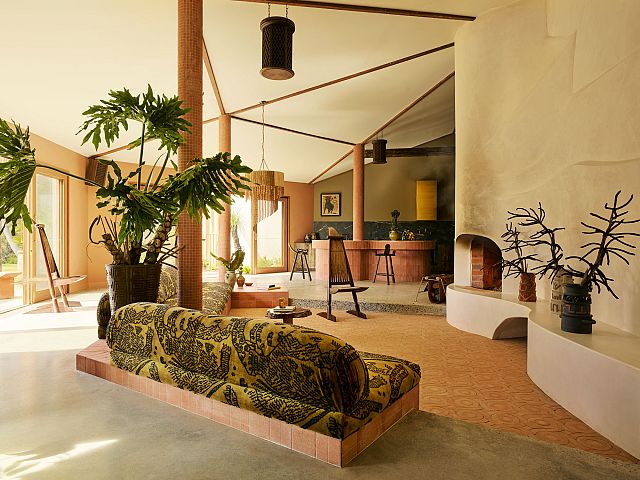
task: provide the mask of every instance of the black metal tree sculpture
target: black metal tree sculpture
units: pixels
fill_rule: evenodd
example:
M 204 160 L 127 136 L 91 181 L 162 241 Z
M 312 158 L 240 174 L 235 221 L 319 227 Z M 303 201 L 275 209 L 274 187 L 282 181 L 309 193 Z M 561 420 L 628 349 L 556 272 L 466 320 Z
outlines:
M 620 228 L 640 222 L 640 219 L 630 220 L 625 219 L 629 211 L 625 209 L 632 203 L 633 195 L 625 202 L 620 201 L 621 190 L 615 194 L 612 206 L 605 202 L 604 209 L 610 213 L 608 217 L 592 212 L 589 214 L 598 221 L 603 222 L 604 226 L 592 225 L 580 222 L 587 230 L 581 233 L 598 236 L 600 238 L 580 246 L 587 251 L 581 256 L 569 256 L 566 260 L 575 260 L 584 265 L 585 269 L 567 267 L 571 274 L 580 281 L 575 284 L 569 284 L 565 286 L 563 310 L 561 317 L 561 327 L 563 331 L 588 334 L 592 332 L 592 326 L 595 322 L 591 315 L 591 292 L 594 285 L 599 293 L 604 288 L 617 299 L 619 298 L 609 285 L 614 280 L 608 277 L 601 268 L 610 265 L 611 257 L 617 257 L 629 266 L 628 257 L 635 255 L 632 251 L 636 247 L 627 241 L 630 236 L 640 236 L 638 232 L 620 231 Z
M 535 274 L 529 270 L 529 262 L 540 262 L 535 253 L 525 255 L 524 250 L 528 245 L 528 240 L 520 238 L 521 232 L 511 223 L 507 223 L 505 233 L 500 236 L 508 246 L 502 249 L 505 254 L 511 253 L 515 255 L 515 259 L 507 259 L 503 257 L 501 264 L 505 279 L 511 276 L 516 277 L 520 277 L 519 293 L 518 300 L 525 302 L 536 302 L 536 291 Z
M 548 275 L 552 283 L 550 306 L 552 312 L 560 315 L 562 310 L 562 303 L 565 284 L 573 283 L 573 278 L 570 272 L 565 269 L 562 263 L 564 256 L 563 248 L 557 243 L 556 232 L 566 229 L 559 227 L 550 227 L 545 224 L 546 212 L 539 201 L 538 208 L 518 208 L 513 211 L 509 211 L 509 221 L 516 221 L 520 227 L 533 227 L 535 231 L 530 236 L 526 246 L 548 248 L 550 253 L 549 261 L 543 261 L 541 265 L 535 267 L 531 270 L 541 279 Z

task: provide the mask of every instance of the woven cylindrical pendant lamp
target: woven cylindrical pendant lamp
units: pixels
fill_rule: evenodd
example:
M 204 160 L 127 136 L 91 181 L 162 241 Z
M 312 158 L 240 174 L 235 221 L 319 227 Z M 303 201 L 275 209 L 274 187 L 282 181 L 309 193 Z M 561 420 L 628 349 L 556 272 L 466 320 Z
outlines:
M 261 221 L 277 211 L 279 199 L 284 195 L 284 172 L 265 170 L 254 170 L 248 176 L 251 183 L 251 190 L 247 192 L 247 198 L 257 202 L 258 221 Z
M 295 30 L 295 26 L 294 22 L 287 18 L 278 16 L 269 16 L 261 21 L 260 26 L 262 33 L 262 68 L 260 71 L 261 75 L 268 79 L 275 80 L 285 80 L 293 77 L 292 60 L 293 34 Z
M 376 139 L 372 141 L 373 149 L 373 159 L 372 164 L 387 164 L 386 157 L 386 149 L 387 139 Z
M 269 169 L 265 159 L 265 134 L 264 107 L 266 102 L 262 101 L 262 157 L 260 165 L 258 169 L 251 172 L 248 176 L 251 183 L 251 190 L 247 191 L 246 195 L 249 200 L 257 203 L 258 222 L 274 214 L 278 209 L 279 200 L 284 194 L 284 173 L 279 171 L 274 171 Z

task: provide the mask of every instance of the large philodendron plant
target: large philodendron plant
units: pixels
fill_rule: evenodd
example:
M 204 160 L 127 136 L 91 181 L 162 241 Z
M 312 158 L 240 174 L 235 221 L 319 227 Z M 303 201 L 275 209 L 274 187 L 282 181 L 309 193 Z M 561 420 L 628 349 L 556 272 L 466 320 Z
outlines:
M 183 134 L 189 132 L 190 123 L 183 116 L 189 111 L 181 107 L 182 101 L 177 97 L 155 96 L 150 86 L 144 94 L 135 96 L 126 89 L 109 92 L 109 99 L 92 106 L 84 112 L 86 119 L 78 133 L 86 132 L 82 143 L 91 142 L 97 150 L 104 142 L 108 147 L 135 121 L 141 125 L 141 135 L 129 145 L 130 149 L 139 147 L 140 153 L 137 168 L 125 176 L 116 162 L 109 160 L 99 160 L 111 167 L 104 186 L 54 167 L 37 163 L 34 149 L 30 145 L 29 130 L 0 119 L 0 158 L 5 159 L 0 164 L 0 220 L 14 232 L 21 219 L 29 231 L 33 222 L 25 202 L 28 187 L 37 168 L 51 169 L 96 186 L 97 206 L 106 208 L 110 216 L 99 216 L 92 222 L 89 233 L 92 243 L 103 244 L 113 257 L 113 263 L 129 265 L 158 263 L 177 251 L 164 245 L 179 213 L 186 211 L 192 219 L 200 219 L 200 212 L 208 219 L 210 210 L 222 212 L 225 204 L 232 203 L 231 196 L 249 188 L 244 175 L 252 170 L 243 164 L 238 156 L 231 157 L 229 153 L 220 153 L 212 157 L 193 159 L 191 166 L 183 171 L 165 176 L 169 163 L 177 170 L 172 158 L 184 140 Z M 159 141 L 161 154 L 150 167 L 147 178 L 143 178 L 145 143 L 153 140 Z M 94 239 L 93 231 L 96 226 L 103 228 L 99 239 Z

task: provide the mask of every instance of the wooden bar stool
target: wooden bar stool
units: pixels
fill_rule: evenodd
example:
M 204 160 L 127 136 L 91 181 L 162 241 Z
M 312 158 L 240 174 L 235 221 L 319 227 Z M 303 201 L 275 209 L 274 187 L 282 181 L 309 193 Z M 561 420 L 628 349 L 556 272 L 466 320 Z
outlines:
M 309 276 L 309 280 L 312 281 L 311 273 L 308 262 L 308 250 L 303 248 L 295 248 L 289 243 L 289 247 L 295 255 L 291 273 L 290 277 L 290 281 L 291 281 L 295 272 L 301 272 L 304 280 L 305 278 L 305 271 Z M 298 259 L 300 259 L 300 267 L 298 270 L 297 267 Z
M 383 252 L 377 252 L 375 254 L 378 258 L 376 269 L 373 281 L 375 284 L 377 276 L 386 276 L 387 284 L 388 285 L 390 284 L 389 277 L 391 277 L 395 285 L 395 275 L 393 266 L 392 259 L 395 255 L 395 250 L 393 251 L 390 250 L 390 244 L 386 244 Z M 378 273 L 379 267 L 380 262 L 383 257 L 385 258 L 385 272 Z M 389 273 L 389 265 L 391 269 L 391 273 Z

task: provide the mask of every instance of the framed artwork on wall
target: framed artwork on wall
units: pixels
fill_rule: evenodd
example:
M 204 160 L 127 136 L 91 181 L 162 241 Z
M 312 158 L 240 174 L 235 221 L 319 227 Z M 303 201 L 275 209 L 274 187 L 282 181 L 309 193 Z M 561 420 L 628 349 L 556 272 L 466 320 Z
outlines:
M 341 193 L 321 193 L 320 208 L 321 206 L 321 216 L 341 216 Z

